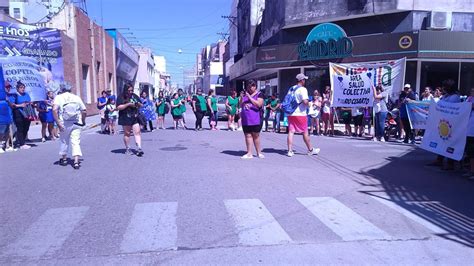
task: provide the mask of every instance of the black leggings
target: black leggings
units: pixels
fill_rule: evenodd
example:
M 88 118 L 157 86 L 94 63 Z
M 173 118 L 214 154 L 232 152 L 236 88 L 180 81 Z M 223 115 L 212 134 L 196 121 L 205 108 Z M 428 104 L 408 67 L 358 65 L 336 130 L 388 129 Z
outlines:
M 17 144 L 18 146 L 22 146 L 25 145 L 25 141 L 27 137 L 31 122 L 22 116 L 20 115 L 16 115 L 15 118 L 15 124 L 17 128 L 16 137 Z
M 205 113 L 201 111 L 196 111 L 195 113 L 196 119 L 195 128 L 198 129 L 202 129 L 202 121 L 205 115 Z
M 406 142 L 415 140 L 414 139 L 414 136 L 411 128 L 409 119 L 403 118 L 402 117 L 402 121 L 405 133 L 405 137 L 404 141 Z
M 149 121 L 148 122 L 150 127 L 150 131 L 154 130 L 153 129 L 153 124 L 151 120 Z M 147 131 L 147 125 L 145 122 L 144 126 L 144 130 Z

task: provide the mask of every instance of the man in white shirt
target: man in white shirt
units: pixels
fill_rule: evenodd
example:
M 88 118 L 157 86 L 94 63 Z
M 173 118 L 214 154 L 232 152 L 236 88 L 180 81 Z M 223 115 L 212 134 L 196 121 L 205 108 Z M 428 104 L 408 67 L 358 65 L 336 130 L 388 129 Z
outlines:
M 320 152 L 319 148 L 312 148 L 310 137 L 308 132 L 308 128 L 307 113 L 309 102 L 308 92 L 305 87 L 305 81 L 309 78 L 301 73 L 296 76 L 298 84 L 294 87 L 294 90 L 291 90 L 287 93 L 294 93 L 298 106 L 292 114 L 288 116 L 288 137 L 287 141 L 288 147 L 288 151 L 287 155 L 290 157 L 294 156 L 294 152 L 292 148 L 293 144 L 293 138 L 295 133 L 303 133 L 303 139 L 307 147 L 308 151 L 307 155 L 316 155 Z
M 54 118 L 61 132 L 60 137 L 61 146 L 59 154 L 61 157 L 59 161 L 59 165 L 66 166 L 68 163 L 67 156 L 69 148 L 71 148 L 71 153 L 74 160 L 73 165 L 74 169 L 80 169 L 79 157 L 83 155 L 80 146 L 80 134 L 85 125 L 86 113 L 86 108 L 80 97 L 71 93 L 71 88 L 63 87 L 60 94 L 54 99 L 53 112 Z

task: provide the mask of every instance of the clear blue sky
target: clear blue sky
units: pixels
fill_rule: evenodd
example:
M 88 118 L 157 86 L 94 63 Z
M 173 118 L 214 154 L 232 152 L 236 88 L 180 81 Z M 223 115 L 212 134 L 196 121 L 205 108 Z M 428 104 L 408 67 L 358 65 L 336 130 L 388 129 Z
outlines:
M 121 30 L 125 37 L 129 37 L 130 42 L 138 41 L 143 46 L 150 47 L 156 55 L 164 55 L 167 60 L 167 71 L 171 74 L 174 83 L 182 84 L 183 72 L 181 68 L 190 69 L 194 66 L 196 55 L 205 45 L 215 42 L 222 37 L 217 32 L 228 32 L 228 20 L 220 17 L 224 15 L 229 15 L 231 6 L 231 0 L 87 0 L 88 15 L 97 22 L 107 28 L 127 28 L 131 30 Z M 178 49 L 182 49 L 183 53 L 178 55 Z

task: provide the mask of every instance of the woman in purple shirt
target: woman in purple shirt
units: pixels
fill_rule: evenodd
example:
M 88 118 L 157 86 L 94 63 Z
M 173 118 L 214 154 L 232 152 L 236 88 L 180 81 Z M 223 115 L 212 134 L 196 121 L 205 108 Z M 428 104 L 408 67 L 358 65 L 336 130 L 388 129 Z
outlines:
M 252 159 L 253 157 L 252 151 L 251 149 L 253 144 L 256 150 L 258 157 L 262 159 L 266 157 L 261 153 L 260 144 L 260 140 L 259 135 L 262 128 L 262 117 L 263 111 L 264 97 L 262 93 L 257 90 L 255 81 L 251 80 L 248 83 L 245 95 L 241 97 L 239 103 L 242 110 L 240 115 L 241 117 L 243 130 L 245 138 L 247 153 L 240 158 L 245 159 Z

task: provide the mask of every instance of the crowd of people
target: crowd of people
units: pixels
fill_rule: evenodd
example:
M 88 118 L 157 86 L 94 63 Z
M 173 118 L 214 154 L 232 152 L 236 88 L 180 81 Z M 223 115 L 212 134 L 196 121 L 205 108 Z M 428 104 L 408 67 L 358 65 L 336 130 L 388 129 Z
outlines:
M 364 137 L 383 142 L 392 137 L 404 142 L 414 144 L 416 136 L 423 136 L 423 130 L 415 130 L 411 128 L 407 107 L 407 103 L 414 101 L 443 101 L 455 103 L 463 101 L 474 102 L 474 88 L 468 97 L 459 96 L 453 80 L 445 81 L 442 86 L 433 90 L 428 87 L 423 91 L 420 98 L 407 83 L 396 100 L 390 99 L 389 93 L 381 86 L 373 87 L 374 107 L 350 108 L 336 108 L 331 106 L 331 88 L 327 85 L 321 93 L 316 88 L 310 96 L 305 85 L 307 78 L 304 74 L 297 74 L 296 85 L 290 88 L 282 103 L 277 94 L 273 94 L 267 97 L 258 89 L 255 81 L 249 80 L 245 89 L 238 94 L 236 90 L 232 90 L 225 100 L 228 131 L 240 130 L 244 133 L 246 152 L 241 159 L 254 159 L 252 147 L 258 158 L 266 158 L 261 149 L 260 131 L 269 131 L 272 120 L 272 132 L 281 133 L 283 123 L 287 136 L 287 154 L 290 158 L 295 155 L 293 148 L 293 139 L 295 134 L 302 134 L 308 155 L 318 154 L 321 150 L 312 146 L 309 134 L 333 136 L 337 133 L 333 122 L 340 119 L 344 125 L 343 135 L 354 137 Z M 145 90 L 139 95 L 135 94 L 133 86 L 126 83 L 122 94 L 117 97 L 109 91 L 103 91 L 97 101 L 97 106 L 101 119 L 101 134 L 118 135 L 117 122 L 122 128 L 126 154 L 144 155 L 141 138 L 141 132 L 165 128 L 165 118 L 168 113 L 172 115 L 174 129 L 188 129 L 186 122 L 186 111 L 190 106 L 196 118 L 194 130 L 199 131 L 203 130 L 202 120 L 207 116 L 210 130 L 217 130 L 218 118 L 217 97 L 214 90 L 210 90 L 206 96 L 200 88 L 194 96 L 186 96 L 181 88 L 168 99 L 161 91 L 153 101 Z M 0 107 L 8 109 L 7 118 L 2 118 L 0 129 L 2 144 L 1 153 L 31 148 L 28 144 L 28 133 L 31 122 L 37 119 L 41 120 L 41 141 L 61 139 L 61 147 L 59 164 L 65 165 L 68 147 L 72 150 L 74 168 L 80 168 L 80 132 L 85 124 L 85 107 L 80 98 L 72 94 L 70 89 L 64 87 L 57 96 L 52 92 L 48 92 L 44 101 L 32 102 L 23 83 L 17 82 L 16 93 L 10 93 L 11 85 L 6 84 L 5 89 L 7 97 Z M 474 119 L 471 112 L 466 149 L 466 154 L 470 160 L 470 169 L 464 176 L 474 178 Z M 445 158 L 438 156 L 436 160 L 428 165 L 441 167 L 446 170 L 453 170 L 455 161 L 448 159 L 444 165 Z M 395 135 L 387 134 L 387 117 L 395 121 Z M 133 136 L 137 149 L 131 150 L 130 139 Z

